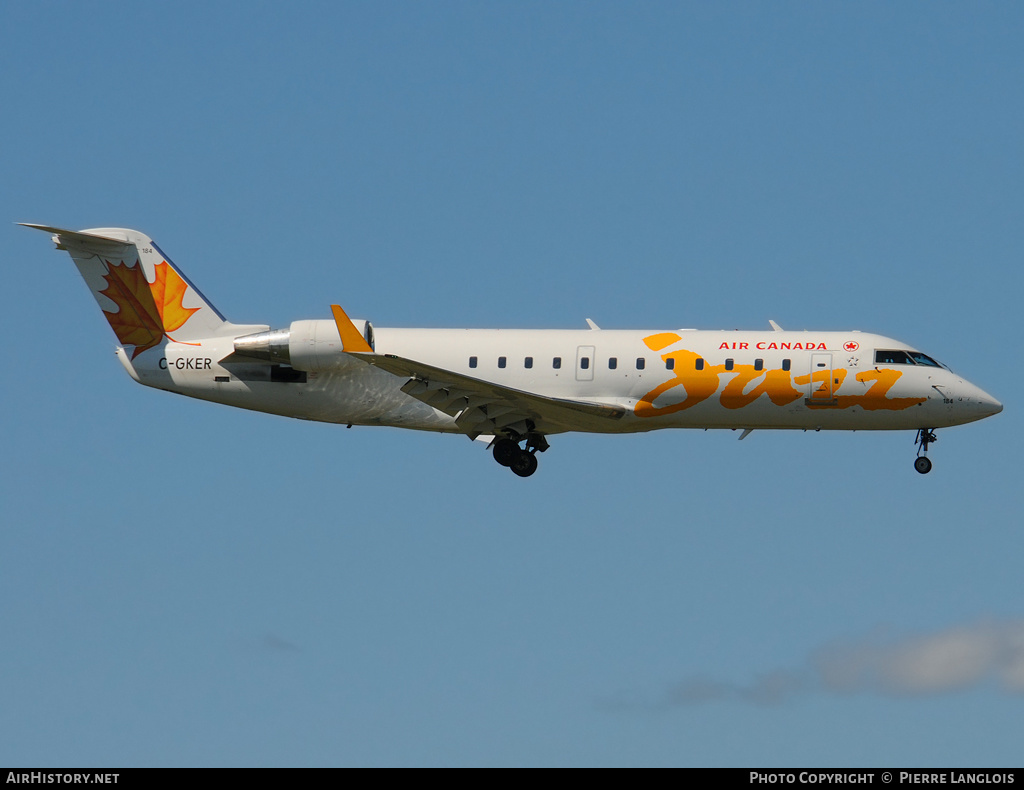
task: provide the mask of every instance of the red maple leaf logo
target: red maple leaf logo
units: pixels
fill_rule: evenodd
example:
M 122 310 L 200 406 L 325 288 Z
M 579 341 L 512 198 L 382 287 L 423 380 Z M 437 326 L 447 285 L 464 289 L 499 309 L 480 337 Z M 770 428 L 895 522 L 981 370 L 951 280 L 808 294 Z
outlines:
M 173 341 L 167 333 L 179 329 L 199 308 L 185 308 L 182 303 L 188 285 L 165 261 L 155 266 L 155 281 L 151 284 L 146 278 L 138 259 L 133 265 L 107 263 L 109 274 L 103 275 L 108 287 L 100 292 L 113 301 L 119 309 L 115 312 L 104 310 L 111 327 L 122 344 L 135 346 L 131 359 L 159 344 L 165 335 Z

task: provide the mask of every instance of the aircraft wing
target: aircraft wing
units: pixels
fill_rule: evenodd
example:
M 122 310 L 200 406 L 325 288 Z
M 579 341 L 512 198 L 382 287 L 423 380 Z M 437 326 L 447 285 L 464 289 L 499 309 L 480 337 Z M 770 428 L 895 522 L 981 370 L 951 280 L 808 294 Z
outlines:
M 608 422 L 621 419 L 627 410 L 619 406 L 549 397 L 514 389 L 393 355 L 355 353 L 355 357 L 398 376 L 410 379 L 401 387 L 403 392 L 455 418 L 457 426 L 472 439 L 483 434 L 499 434 L 505 428 L 523 434 L 532 431 L 543 433 L 557 433 L 569 430 L 605 430 Z

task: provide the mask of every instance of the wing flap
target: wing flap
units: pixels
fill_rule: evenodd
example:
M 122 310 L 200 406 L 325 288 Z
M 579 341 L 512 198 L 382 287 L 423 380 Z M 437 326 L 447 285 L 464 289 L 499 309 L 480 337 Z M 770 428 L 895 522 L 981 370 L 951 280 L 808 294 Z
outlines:
M 530 425 L 539 433 L 553 433 L 571 430 L 599 430 L 607 421 L 621 419 L 627 411 L 622 406 L 550 397 L 519 390 L 393 355 L 359 353 L 355 356 L 367 363 L 409 380 L 401 387 L 402 391 L 455 418 L 459 428 L 472 437 L 485 433 L 496 433 L 506 429 L 518 431 Z

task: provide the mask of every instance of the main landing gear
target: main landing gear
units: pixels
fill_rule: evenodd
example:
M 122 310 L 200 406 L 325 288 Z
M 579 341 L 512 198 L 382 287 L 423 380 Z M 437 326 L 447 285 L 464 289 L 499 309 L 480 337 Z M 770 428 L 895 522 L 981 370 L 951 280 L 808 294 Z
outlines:
M 914 443 L 918 446 L 917 456 L 914 462 L 914 467 L 916 471 L 922 474 L 926 474 L 930 472 L 932 468 L 932 462 L 927 456 L 928 448 L 929 444 L 937 441 L 937 437 L 933 429 L 922 428 L 918 430 Z
M 524 439 L 515 439 L 507 437 L 496 438 L 492 444 L 493 458 L 501 465 L 509 468 L 517 475 L 521 477 L 528 477 L 535 473 L 538 467 L 537 452 L 544 452 L 549 446 L 542 434 L 530 434 Z M 524 449 L 518 445 L 521 441 L 525 443 Z

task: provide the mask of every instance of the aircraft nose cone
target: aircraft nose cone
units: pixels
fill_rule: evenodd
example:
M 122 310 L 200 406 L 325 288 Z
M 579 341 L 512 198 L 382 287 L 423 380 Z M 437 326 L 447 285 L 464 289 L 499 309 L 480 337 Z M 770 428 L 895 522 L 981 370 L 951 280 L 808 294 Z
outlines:
M 974 391 L 972 397 L 976 405 L 976 409 L 982 418 L 994 415 L 1000 413 L 1003 409 L 1003 405 L 996 399 L 979 388 L 975 387 L 971 385 Z
M 984 401 L 982 405 L 988 416 L 1000 413 L 1003 409 L 1003 405 L 998 401 L 993 398 Z

